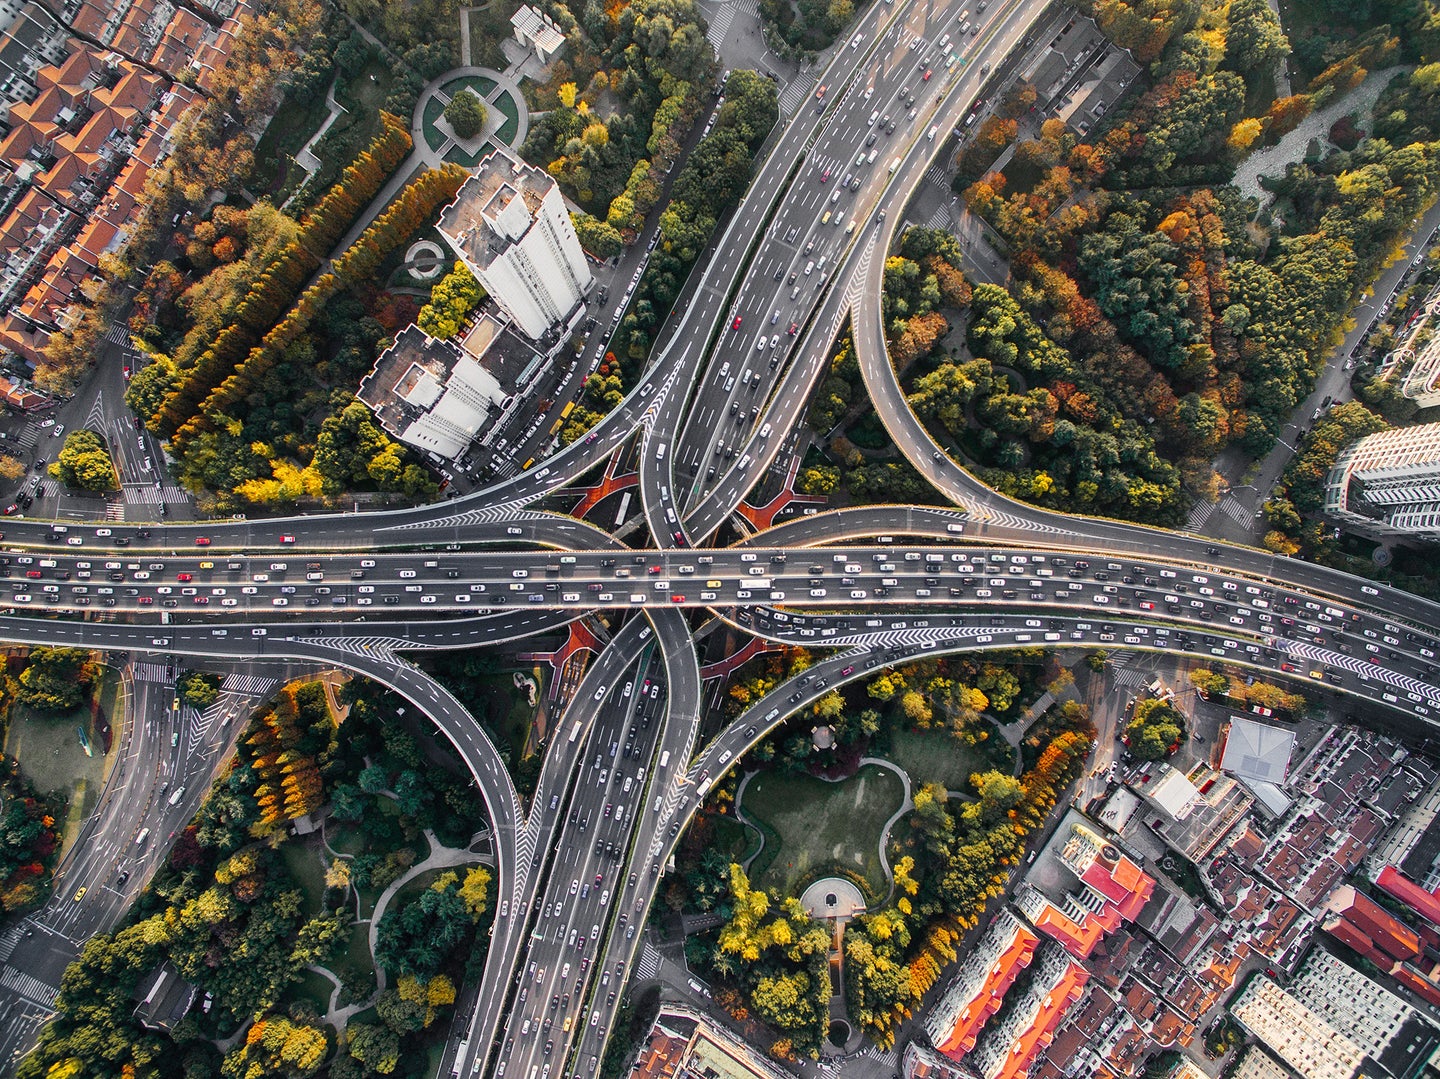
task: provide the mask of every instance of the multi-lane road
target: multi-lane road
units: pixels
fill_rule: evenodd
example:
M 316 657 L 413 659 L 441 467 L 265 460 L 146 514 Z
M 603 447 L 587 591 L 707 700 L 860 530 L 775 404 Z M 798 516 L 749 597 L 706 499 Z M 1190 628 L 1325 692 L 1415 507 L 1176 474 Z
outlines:
M 871 8 L 820 75 L 812 98 L 771 140 L 771 149 L 632 393 L 587 437 L 519 476 L 456 501 L 395 512 L 210 523 L 81 525 L 7 520 L 0 577 L 0 638 L 167 655 L 280 658 L 342 665 L 390 686 L 423 710 L 463 756 L 488 806 L 497 859 L 495 931 L 472 1009 L 458 1019 L 446 1066 L 457 1074 L 543 1079 L 596 1072 L 665 862 L 711 784 L 796 709 L 882 665 L 949 651 L 1023 646 L 1179 650 L 1265 670 L 1432 724 L 1440 723 L 1440 607 L 1321 567 L 1131 525 L 1051 514 L 999 497 L 948 460 L 907 408 L 885 351 L 879 301 L 883 266 L 910 191 L 1042 12 L 1020 0 L 974 6 L 898 0 Z M 819 515 L 780 525 L 731 548 L 703 546 L 776 462 L 789 453 L 807 400 L 847 314 L 876 412 L 910 461 L 960 509 L 883 506 Z M 512 642 L 604 608 L 622 617 L 555 725 L 534 799 L 522 805 L 490 739 L 456 701 L 404 654 Z M 690 626 L 702 608 L 756 636 L 826 649 L 811 670 L 778 686 L 704 746 L 697 745 L 702 686 Z M 592 524 L 527 508 L 618 452 L 638 431 L 641 504 L 657 549 L 631 550 Z M 119 880 L 111 847 L 96 845 L 78 855 L 76 877 Z M 163 784 L 167 746 L 153 738 L 130 767 Z

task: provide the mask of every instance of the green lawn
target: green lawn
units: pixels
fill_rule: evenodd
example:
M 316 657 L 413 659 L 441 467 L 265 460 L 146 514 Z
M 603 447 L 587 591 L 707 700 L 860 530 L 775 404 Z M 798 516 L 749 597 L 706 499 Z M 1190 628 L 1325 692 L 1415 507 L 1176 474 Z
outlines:
M 304 893 L 307 918 L 320 914 L 325 889 L 323 868 L 316 848 L 300 840 L 290 839 L 281 846 L 281 856 L 286 868 Z
M 105 746 L 92 721 L 92 705 L 88 701 L 78 709 L 62 715 L 44 714 L 17 703 L 11 706 L 4 752 L 18 760 L 24 773 L 41 793 L 57 792 L 66 802 L 66 812 L 60 823 L 63 845 L 67 847 L 78 835 L 81 824 L 94 809 L 102 788 L 105 769 Z M 124 717 L 118 703 L 119 675 L 108 668 L 102 668 L 92 700 L 110 724 L 112 747 L 118 740 Z
M 293 999 L 309 1001 L 322 1017 L 326 1014 L 334 987 L 328 979 L 319 974 L 309 970 L 302 970 L 298 980 L 290 989 L 288 995 Z
M 497 85 L 494 80 L 486 77 L 485 76 L 462 76 L 447 82 L 441 87 L 441 91 L 451 98 L 462 89 L 468 87 L 473 90 L 484 100 L 487 96 Z
M 493 103 L 493 107 L 506 118 L 495 133 L 495 138 L 507 145 L 512 143 L 518 131 L 519 121 L 519 111 L 517 105 L 509 93 L 505 92 L 498 96 Z
M 487 139 L 475 153 L 466 152 L 459 144 L 452 145 L 443 157 L 446 161 L 459 164 L 467 168 L 473 168 L 493 149 Z
M 914 731 L 896 729 L 890 735 L 891 747 L 885 756 L 907 772 L 915 786 L 930 782 L 942 782 L 948 791 L 969 791 L 969 775 L 995 767 L 985 749 L 964 744 L 944 730 Z
M 442 115 L 444 110 L 444 105 L 437 96 L 431 96 L 423 111 L 423 130 L 425 139 L 430 149 L 437 152 L 445 142 L 447 138 L 435 125 Z
M 899 777 L 887 769 L 868 764 L 846 781 L 831 783 L 805 775 L 796 776 L 770 770 L 757 775 L 745 788 L 742 809 L 779 839 L 779 847 L 770 858 L 770 835 L 763 855 L 768 863 L 761 869 L 757 860 L 756 885 L 776 888 L 783 894 L 792 894 L 798 882 L 826 863 L 837 863 L 863 875 L 869 881 L 875 894 L 885 894 L 886 883 L 877 855 L 882 826 L 903 803 L 903 785 Z

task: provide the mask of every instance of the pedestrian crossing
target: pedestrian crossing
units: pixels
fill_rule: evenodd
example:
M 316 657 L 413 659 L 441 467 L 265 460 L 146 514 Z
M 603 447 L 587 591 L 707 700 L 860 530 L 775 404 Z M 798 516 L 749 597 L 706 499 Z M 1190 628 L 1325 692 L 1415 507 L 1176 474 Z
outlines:
M 125 517 L 125 502 L 112 500 L 107 502 L 106 506 L 105 519 L 109 521 L 124 521 Z
M 1221 511 L 1235 523 L 1239 526 L 1248 528 L 1252 522 L 1252 513 L 1247 509 L 1232 495 L 1228 495 L 1218 504 Z
M 1151 673 L 1135 669 L 1121 668 L 1112 671 L 1112 676 L 1116 687 L 1138 688 L 1149 684 L 1152 679 Z
M 876 1046 L 871 1045 L 858 1052 L 857 1056 L 875 1059 L 885 1068 L 896 1069 L 898 1065 L 897 1051 L 893 1049 L 883 1050 Z
M 1186 522 L 1186 531 L 1199 532 L 1204 526 L 1215 509 L 1216 504 L 1203 500 L 1196 503 L 1192 508 Z
M 25 925 L 21 922 L 16 922 L 7 928 L 0 936 L 0 965 L 6 962 L 23 936 Z
M 723 43 L 732 24 L 737 11 L 742 5 L 735 3 L 722 3 L 709 19 L 706 34 L 707 41 L 718 50 Z M 751 0 L 752 7 L 756 0 Z
M 129 347 L 131 343 L 131 335 L 127 325 L 123 323 L 116 323 L 110 327 L 103 337 L 108 343 Z
M 951 223 L 949 203 L 940 205 L 927 222 L 928 228 L 936 230 L 949 230 Z
M 661 955 L 647 940 L 643 946 L 636 967 L 636 976 L 641 979 L 652 979 L 656 977 L 659 971 L 662 959 Z
M 779 96 L 778 105 L 780 113 L 785 116 L 794 115 L 808 98 L 815 84 L 814 78 L 807 76 L 799 76 L 789 84 Z
M 155 505 L 163 503 L 172 505 L 187 503 L 189 499 L 187 492 L 182 488 L 162 481 L 162 486 L 158 488 L 153 484 L 138 485 L 128 484 L 123 487 L 124 500 L 126 505 Z
M 7 966 L 0 970 L 0 985 L 14 992 L 30 1003 L 47 1008 L 51 1008 L 58 993 L 58 988 L 47 985 L 31 975 Z
M 17 450 L 26 451 L 33 449 L 38 442 L 40 429 L 34 421 L 28 423 L 9 441 Z
M 925 173 L 925 180 L 947 192 L 951 190 L 951 182 L 947 166 L 942 163 L 937 163 L 930 166 Z
M 136 661 L 131 664 L 131 676 L 133 680 L 162 684 L 168 683 L 174 680 L 173 676 L 167 673 L 168 669 L 166 664 Z
M 277 684 L 276 680 L 259 676 L 233 673 L 225 677 L 221 687 L 222 692 L 246 696 L 252 696 L 261 698 L 268 697 Z

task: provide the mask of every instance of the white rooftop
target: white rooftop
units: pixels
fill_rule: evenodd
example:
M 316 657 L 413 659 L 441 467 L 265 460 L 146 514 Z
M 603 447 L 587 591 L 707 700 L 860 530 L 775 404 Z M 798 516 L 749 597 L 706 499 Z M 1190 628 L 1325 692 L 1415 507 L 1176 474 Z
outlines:
M 1294 732 L 1235 715 L 1231 721 L 1221 762 L 1222 769 L 1242 778 L 1270 784 L 1284 783 L 1291 754 L 1296 741 Z

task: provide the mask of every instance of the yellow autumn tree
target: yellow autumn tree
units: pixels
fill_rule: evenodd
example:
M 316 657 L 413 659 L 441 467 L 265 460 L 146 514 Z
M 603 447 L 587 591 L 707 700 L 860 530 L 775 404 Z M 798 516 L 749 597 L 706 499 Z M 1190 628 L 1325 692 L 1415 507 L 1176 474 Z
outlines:
M 1234 124 L 1227 139 L 1227 145 L 1233 150 L 1240 152 L 1247 150 L 1262 135 L 1263 125 L 1259 119 L 1252 117 L 1247 117 Z

